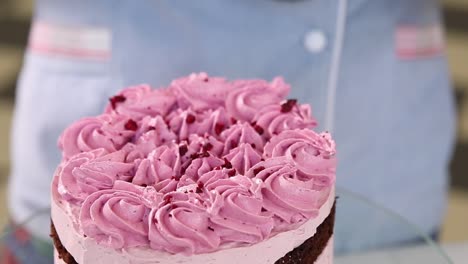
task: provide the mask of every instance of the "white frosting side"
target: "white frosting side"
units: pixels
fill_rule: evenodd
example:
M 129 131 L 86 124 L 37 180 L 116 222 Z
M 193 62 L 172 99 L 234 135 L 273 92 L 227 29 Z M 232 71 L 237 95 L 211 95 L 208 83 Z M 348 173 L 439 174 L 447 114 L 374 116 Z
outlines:
M 333 262 L 333 254 L 334 244 L 333 235 L 332 235 L 329 240 L 325 248 L 321 254 L 318 258 L 314 263 L 315 264 L 332 264 Z
M 63 245 L 74 257 L 77 262 L 81 264 L 106 264 L 110 263 L 133 264 L 163 263 L 168 264 L 174 263 L 181 264 L 185 263 L 198 264 L 213 264 L 217 263 L 230 264 L 261 263 L 268 264 L 273 263 L 314 235 L 317 228 L 329 214 L 335 199 L 335 190 L 333 189 L 324 205 L 320 208 L 318 216 L 308 221 L 297 229 L 281 233 L 265 241 L 246 247 L 229 248 L 220 250 L 212 253 L 188 256 L 182 255 L 175 255 L 164 252 L 146 248 L 134 248 L 126 250 L 117 250 L 97 244 L 93 239 L 87 238 L 75 230 L 71 218 L 71 213 L 62 208 L 58 205 L 56 200 L 52 197 L 52 218 L 58 235 Z M 316 262 L 316 264 L 327 264 L 332 263 L 333 247 L 333 239 L 331 238 L 326 248 L 321 256 Z M 55 263 L 63 263 L 63 261 L 55 259 Z
M 68 264 L 66 263 L 61 259 L 59 257 L 56 249 L 54 249 L 54 264 Z

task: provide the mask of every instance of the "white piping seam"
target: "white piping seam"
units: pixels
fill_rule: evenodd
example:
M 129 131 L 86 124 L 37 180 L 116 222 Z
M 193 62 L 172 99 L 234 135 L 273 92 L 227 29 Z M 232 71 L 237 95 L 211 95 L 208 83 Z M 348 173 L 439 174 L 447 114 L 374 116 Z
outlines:
M 335 39 L 332 54 L 332 58 L 329 75 L 328 77 L 326 110 L 325 117 L 325 129 L 331 133 L 333 132 L 335 119 L 335 113 L 336 93 L 342 52 L 346 22 L 347 0 L 338 0 L 337 17 L 335 28 Z

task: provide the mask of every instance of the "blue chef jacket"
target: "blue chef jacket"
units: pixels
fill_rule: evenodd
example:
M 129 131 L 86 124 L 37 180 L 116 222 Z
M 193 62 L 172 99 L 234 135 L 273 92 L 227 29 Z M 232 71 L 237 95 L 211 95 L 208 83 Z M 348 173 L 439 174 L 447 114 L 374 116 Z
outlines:
M 201 71 L 230 78 L 259 78 L 270 79 L 281 74 L 293 87 L 291 97 L 312 105 L 314 115 L 320 124 L 326 123 L 330 92 L 330 71 L 335 71 L 336 83 L 333 99 L 333 134 L 338 146 L 339 167 L 337 173 L 337 185 L 362 195 L 398 213 L 417 225 L 426 233 L 438 231 L 445 209 L 447 186 L 447 166 L 454 136 L 454 112 L 446 59 L 443 52 L 443 33 L 440 29 L 441 18 L 437 0 L 315 0 L 287 1 L 283 0 L 229 1 L 210 0 L 196 1 L 162 0 L 158 1 L 90 0 L 38 0 L 36 4 L 33 26 L 43 25 L 53 37 L 42 33 L 30 38 L 18 87 L 12 137 L 12 170 L 9 205 L 14 221 L 21 222 L 36 210 L 50 206 L 50 181 L 60 158 L 56 142 L 61 131 L 74 120 L 101 112 L 109 96 L 126 86 L 146 82 L 156 87 L 166 85 L 174 78 Z M 338 200 L 337 249 L 342 250 L 362 249 L 413 239 L 414 234 L 399 223 L 361 205 L 350 203 L 341 207 Z M 39 236 L 47 237 L 49 217 L 45 216 L 26 227 Z M 341 39 L 337 38 L 340 1 L 348 3 L 341 18 L 345 20 Z M 333 64 L 337 42 L 342 40 L 338 63 Z M 75 36 L 82 41 L 64 41 L 64 36 Z M 357 229 L 361 236 L 350 235 L 349 231 Z

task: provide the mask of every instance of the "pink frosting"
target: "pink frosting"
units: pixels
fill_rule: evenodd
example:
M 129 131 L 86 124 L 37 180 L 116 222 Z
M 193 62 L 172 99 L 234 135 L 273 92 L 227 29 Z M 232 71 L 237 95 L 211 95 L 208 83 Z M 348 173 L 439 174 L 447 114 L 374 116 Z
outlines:
M 217 136 L 226 128 L 230 125 L 230 121 L 223 107 L 215 110 L 209 109 L 198 113 L 189 108 L 184 110 L 178 109 L 167 116 L 168 123 L 171 129 L 181 140 L 190 138 L 188 137 L 196 134 L 202 136 L 206 134 Z
M 175 107 L 176 98 L 174 95 L 172 90 L 162 89 L 153 90 L 149 85 L 140 85 L 125 89 L 115 96 L 110 98 L 110 102 L 107 106 L 105 110 L 106 113 L 115 113 L 123 115 L 130 116 L 135 119 L 139 119 L 148 116 L 166 115 L 171 109 Z
M 110 152 L 115 151 L 119 149 L 132 138 L 135 133 L 134 131 L 125 129 L 125 125 L 130 119 L 129 117 L 104 114 L 103 115 L 95 117 L 84 118 L 74 123 L 65 130 L 60 137 L 58 142 L 59 146 L 62 150 L 62 154 L 65 159 L 67 159 L 76 154 L 94 150 L 99 148 L 103 148 Z
M 202 157 L 191 160 L 189 164 L 185 165 L 187 166 L 183 175 L 182 174 L 182 178 L 189 178 L 193 181 L 196 182 L 200 176 L 207 172 L 211 171 L 215 168 L 217 167 L 221 167 L 224 163 L 224 161 L 219 158 L 210 155 L 206 157 Z M 181 182 L 183 182 L 182 180 L 181 178 Z
M 209 211 L 212 216 L 211 220 L 215 225 L 211 228 L 226 242 L 236 242 L 242 244 L 250 244 L 257 243 L 269 237 L 273 229 L 274 224 L 271 212 L 263 211 L 264 202 L 261 192 L 261 183 L 256 183 L 246 176 L 239 175 L 233 177 L 221 179 L 213 182 L 206 185 L 206 189 L 209 190 L 210 202 L 210 206 Z
M 144 247 L 187 255 L 211 252 L 224 248 L 251 245 L 268 239 L 278 233 L 296 228 L 306 221 L 317 216 L 318 211 L 327 199 L 335 179 L 335 144 L 328 133 L 318 134 L 309 129 L 316 125 L 308 105 L 300 105 L 294 100 L 284 100 L 290 88 L 280 77 L 269 83 L 262 80 L 245 80 L 230 82 L 222 78 L 209 77 L 203 72 L 173 81 L 168 88 L 153 90 L 144 85 L 129 88 L 112 97 L 103 115 L 79 120 L 66 129 L 60 137 L 59 145 L 62 150 L 63 159 L 56 172 L 55 198 L 67 204 L 79 232 L 110 248 Z
M 253 178 L 260 179 L 264 182 L 262 192 L 264 200 L 264 208 L 268 211 L 272 212 L 279 220 L 276 228 L 280 230 L 289 229 L 292 227 L 284 224 L 292 224 L 301 223 L 310 218 L 316 216 L 321 205 L 326 199 L 331 189 L 331 185 L 320 189 L 315 188 L 315 184 L 314 179 L 304 179 L 297 174 L 298 170 L 292 161 L 283 156 L 266 160 L 255 165 L 247 174 L 249 176 Z
M 261 161 L 262 157 L 260 152 L 252 147 L 252 145 L 247 143 L 241 143 L 241 145 L 231 150 L 228 154 L 224 156 L 240 174 L 244 175 L 251 167 Z
M 215 77 L 210 77 L 205 73 L 201 73 L 197 74 L 192 74 L 187 77 L 180 78 L 175 80 L 171 83 L 172 89 L 177 96 L 178 104 L 180 108 L 184 109 L 191 107 L 195 110 L 215 109 L 224 105 L 225 98 L 232 86 L 232 85 L 223 78 Z
M 177 110 L 169 114 L 167 118 L 170 129 L 181 139 L 188 139 L 189 135 L 197 133 L 197 114 L 193 110 L 189 109 L 184 110 L 182 109 L 177 109 Z
M 168 128 L 168 126 L 161 116 L 155 117 L 145 117 L 141 123 L 142 123 L 137 135 L 135 136 L 137 137 L 136 144 L 157 146 L 167 144 L 177 140 L 177 136 Z
M 203 200 L 198 194 L 192 193 L 187 194 L 178 192 L 166 194 L 164 198 L 167 203 L 161 207 L 153 209 L 150 214 L 149 234 L 150 246 L 155 249 L 162 249 L 172 253 L 179 253 L 188 254 L 209 252 L 214 250 L 219 247 L 221 241 L 218 235 L 209 229 L 210 225 L 209 215 L 203 202 Z
M 189 146 L 188 146 L 190 154 L 196 153 L 199 152 L 203 152 L 205 151 L 211 153 L 216 156 L 221 156 L 223 152 L 224 148 L 224 144 L 223 142 L 218 140 L 214 137 L 210 135 L 207 135 L 203 137 L 201 136 L 195 135 L 191 135 L 189 139 Z
M 278 135 L 271 138 L 270 142 L 265 146 L 264 155 L 266 158 L 286 156 L 290 160 L 298 170 L 299 176 L 305 178 L 313 178 L 316 185 L 320 185 L 329 186 L 334 181 L 336 165 L 335 150 L 335 144 L 329 133 L 324 133 L 318 134 L 312 130 L 305 129 L 301 130 L 291 130 L 285 131 Z
M 262 150 L 264 146 L 264 140 L 261 136 L 252 126 L 247 123 L 237 124 L 233 125 L 228 129 L 221 133 L 221 137 L 225 144 L 224 149 L 224 153 L 228 153 L 232 149 L 237 147 L 243 143 L 247 143 L 251 145 L 255 149 Z
M 114 188 L 98 191 L 88 196 L 82 205 L 80 212 L 80 219 L 84 233 L 88 236 L 94 238 L 100 243 L 113 248 L 118 248 L 148 245 L 148 218 L 151 208 L 156 207 L 162 200 L 162 195 L 158 195 L 156 191 L 153 187 L 139 188 L 126 182 L 117 181 Z
M 288 130 L 309 128 L 314 128 L 317 124 L 315 120 L 311 116 L 311 110 L 309 105 L 294 105 L 290 111 L 283 110 L 281 109 L 285 109 L 280 105 L 274 104 L 276 105 L 270 105 L 263 108 L 256 114 L 253 120 L 256 124 L 265 129 L 265 135 L 269 137 L 279 134 L 283 131 Z
M 64 163 L 57 177 L 59 177 L 58 188 L 59 192 L 65 200 L 74 201 L 82 201 L 90 194 L 99 190 L 108 189 L 112 188 L 115 180 L 130 180 L 132 177 L 131 173 L 133 169 L 133 165 L 124 162 L 125 158 L 125 151 L 119 151 L 108 154 L 104 149 L 99 149 L 88 152 L 84 152 L 72 157 L 72 158 Z
M 226 110 L 234 117 L 241 120 L 252 121 L 256 113 L 265 106 L 277 104 L 285 98 L 289 92 L 290 88 L 288 84 L 284 83 L 283 78 L 276 78 L 270 83 L 263 80 L 242 80 L 234 83 L 234 88 L 228 95 L 226 99 Z

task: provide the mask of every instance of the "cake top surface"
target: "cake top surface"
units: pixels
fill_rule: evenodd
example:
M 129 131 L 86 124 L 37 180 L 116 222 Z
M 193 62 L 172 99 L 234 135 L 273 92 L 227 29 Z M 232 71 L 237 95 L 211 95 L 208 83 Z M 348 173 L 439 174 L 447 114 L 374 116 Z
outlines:
M 280 77 L 268 82 L 261 80 L 244 80 L 230 81 L 200 73 L 175 80 L 166 88 L 151 89 L 147 84 L 128 88 L 111 98 L 103 114 L 81 119 L 66 128 L 59 139 L 59 146 L 62 151 L 62 161 L 56 171 L 52 188 L 54 198 L 69 212 L 77 231 L 101 244 L 117 249 L 132 247 L 146 247 L 171 253 L 194 254 L 213 252 L 218 249 L 256 244 L 281 232 L 290 230 L 315 217 L 329 195 L 335 179 L 335 144 L 328 133 L 317 133 L 312 130 L 316 125 L 309 105 L 302 105 L 293 99 L 285 100 L 290 88 Z

